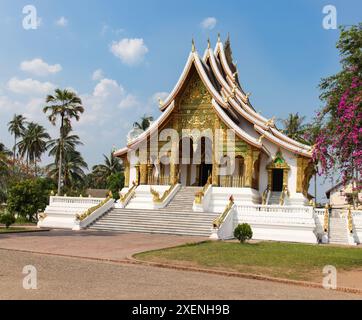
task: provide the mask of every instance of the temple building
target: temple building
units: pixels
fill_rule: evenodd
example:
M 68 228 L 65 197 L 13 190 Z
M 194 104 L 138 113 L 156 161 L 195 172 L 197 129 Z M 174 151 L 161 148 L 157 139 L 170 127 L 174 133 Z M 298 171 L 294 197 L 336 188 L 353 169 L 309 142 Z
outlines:
M 244 203 L 307 205 L 310 199 L 308 195 L 309 182 L 313 172 L 313 165 L 311 161 L 311 147 L 300 143 L 288 137 L 276 128 L 273 119 L 267 119 L 255 111 L 249 100 L 249 94 L 245 93 L 239 82 L 239 73 L 233 61 L 229 38 L 223 45 L 219 37 L 215 49 L 211 49 L 210 42 L 202 57 L 197 52 L 194 43 L 179 80 L 165 101 L 160 101 L 161 116 L 144 132 L 132 134 L 126 147 L 115 152 L 115 156 L 121 158 L 125 165 L 125 193 L 134 185 L 147 185 L 151 186 L 179 184 L 184 187 L 191 186 L 203 187 L 209 181 L 213 188 L 221 192 L 220 188 L 227 190 L 227 194 Z M 222 153 L 228 147 L 233 159 L 232 171 L 221 173 L 222 159 L 231 156 Z M 172 141 L 161 138 L 162 132 L 170 128 L 179 135 Z M 162 152 L 162 148 L 168 141 L 171 146 L 169 152 Z M 142 148 L 144 152 L 143 161 L 135 160 L 137 154 L 141 153 Z M 231 143 L 228 138 L 227 131 L 235 134 Z M 216 152 L 216 144 L 222 146 Z M 210 206 L 209 211 L 218 211 Z M 198 154 L 198 162 L 193 160 Z M 202 132 L 210 132 L 205 136 Z M 151 142 L 156 138 L 156 144 Z M 140 209 L 144 203 L 139 203 Z
M 310 179 L 314 172 L 311 156 L 311 147 L 291 139 L 278 130 L 273 119 L 267 119 L 255 111 L 240 84 L 238 70 L 233 62 L 229 39 L 223 44 L 219 37 L 215 49 L 211 49 L 210 41 L 202 57 L 198 53 L 193 42 L 191 50 L 180 78 L 165 101 L 160 101 L 161 116 L 144 131 L 135 129 L 129 133 L 127 146 L 113 153 L 123 161 L 125 172 L 125 187 L 119 192 L 120 199 L 115 202 L 112 194 L 106 198 L 51 196 L 49 204 L 38 223 L 39 227 L 66 228 L 75 230 L 88 229 L 117 232 L 139 232 L 202 236 L 218 239 L 229 239 L 234 237 L 234 228 L 241 223 L 249 223 L 253 232 L 253 239 L 315 243 L 328 243 L 351 244 L 362 243 L 362 213 L 349 209 L 340 216 L 332 219 L 328 208 L 315 208 L 308 193 Z

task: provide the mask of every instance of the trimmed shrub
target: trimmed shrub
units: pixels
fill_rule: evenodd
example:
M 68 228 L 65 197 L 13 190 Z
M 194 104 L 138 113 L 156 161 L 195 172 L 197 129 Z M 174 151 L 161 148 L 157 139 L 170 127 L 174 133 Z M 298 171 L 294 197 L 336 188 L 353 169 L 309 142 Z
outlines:
M 38 178 L 36 179 L 32 179 L 24 180 L 14 185 L 9 189 L 7 205 L 7 208 L 10 213 L 14 215 L 16 214 L 21 217 L 22 217 L 30 222 L 37 222 L 37 215 L 39 211 L 43 211 L 48 203 L 49 195 L 54 186 L 51 180 L 42 178 Z
M 13 214 L 6 212 L 5 212 L 0 215 L 0 223 L 5 225 L 6 229 L 7 229 L 13 224 L 14 224 L 16 219 L 15 218 Z
M 242 223 L 244 224 L 240 224 L 235 228 L 234 233 L 234 237 L 240 241 L 242 243 L 246 241 L 251 239 L 253 235 L 253 233 L 250 225 L 246 223 Z

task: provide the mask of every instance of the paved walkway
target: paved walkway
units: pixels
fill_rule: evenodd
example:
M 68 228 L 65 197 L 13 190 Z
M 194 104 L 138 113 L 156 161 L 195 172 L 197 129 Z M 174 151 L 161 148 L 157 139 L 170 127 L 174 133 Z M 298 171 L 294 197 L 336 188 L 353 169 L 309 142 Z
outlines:
M 190 272 L 134 265 L 96 261 L 77 258 L 71 258 L 4 250 L 0 250 L 0 299 L 130 299 L 134 300 L 143 299 L 215 299 L 219 300 L 226 299 L 358 299 L 362 296 L 332 291 L 302 287 L 257 280 L 227 277 L 196 272 Z M 25 265 L 33 265 L 37 268 L 38 290 L 26 290 L 22 288 L 23 277 L 22 270 Z
M 93 258 L 117 260 L 119 261 L 123 260 L 127 257 L 139 252 L 175 246 L 191 242 L 196 242 L 207 239 L 202 237 L 184 236 L 153 234 L 131 233 L 119 233 L 95 231 L 86 230 L 77 232 L 65 230 L 53 230 L 44 232 L 15 234 L 5 234 L 0 236 L 0 248 L 43 253 L 48 253 L 62 255 Z

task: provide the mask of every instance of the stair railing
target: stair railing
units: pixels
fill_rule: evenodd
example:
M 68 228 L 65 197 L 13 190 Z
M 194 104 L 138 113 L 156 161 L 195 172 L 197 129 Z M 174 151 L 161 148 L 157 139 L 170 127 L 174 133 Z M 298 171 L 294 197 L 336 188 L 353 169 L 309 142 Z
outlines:
M 285 204 L 285 200 L 286 196 L 289 196 L 289 192 L 287 186 L 284 186 L 280 196 L 279 203 L 280 206 L 283 206 Z
M 324 218 L 324 226 L 323 228 L 325 233 L 328 234 L 329 230 L 329 206 L 327 203 L 325 207 Z
M 347 221 L 348 223 L 348 229 L 350 234 L 353 234 L 353 220 L 351 206 L 349 206 L 348 209 Z
M 159 204 L 163 203 L 168 196 L 174 189 L 178 184 L 177 183 L 172 185 L 163 193 L 162 197 L 160 194 L 160 193 L 151 187 L 150 186 L 150 191 L 153 197 L 153 202 Z
M 132 187 L 128 190 L 126 194 L 122 195 L 121 193 L 119 194 L 120 198 L 120 202 L 121 202 L 123 206 L 127 205 L 127 204 L 132 197 L 134 196 L 135 190 L 137 187 L 137 185 L 135 181 L 132 182 Z
M 269 184 L 263 193 L 262 198 L 262 205 L 267 205 L 268 203 L 269 198 L 270 194 L 270 187 Z
M 202 190 L 195 193 L 195 198 L 194 200 L 195 204 L 202 204 L 203 198 L 208 188 L 212 183 L 212 176 L 210 175 L 207 180 L 207 181 Z
M 224 210 L 221 214 L 220 216 L 215 219 L 214 218 L 213 224 L 213 228 L 216 229 L 220 227 L 224 221 L 229 212 L 232 208 L 234 205 L 234 200 L 233 196 L 230 196 L 229 201 Z

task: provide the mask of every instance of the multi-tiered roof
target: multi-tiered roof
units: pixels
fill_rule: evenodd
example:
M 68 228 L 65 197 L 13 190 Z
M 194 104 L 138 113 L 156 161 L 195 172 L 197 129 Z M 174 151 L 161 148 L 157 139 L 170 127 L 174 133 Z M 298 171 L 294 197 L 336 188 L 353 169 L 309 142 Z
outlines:
M 311 156 L 311 147 L 296 141 L 288 137 L 277 129 L 273 119 L 267 119 L 255 111 L 249 100 L 249 94 L 245 93 L 241 86 L 239 81 L 237 67 L 233 62 L 229 39 L 223 44 L 218 36 L 216 47 L 212 49 L 209 41 L 203 57 L 200 57 L 193 42 L 192 48 L 182 73 L 175 86 L 165 101 L 160 103 L 160 109 L 163 113 L 148 129 L 131 142 L 126 147 L 115 152 L 115 156 L 122 156 L 129 150 L 145 139 L 168 119 L 175 107 L 175 99 L 182 88 L 193 66 L 195 67 L 200 78 L 212 97 L 212 107 L 218 115 L 229 127 L 235 131 L 235 134 L 248 143 L 263 150 L 269 155 L 267 144 L 263 142 L 266 140 L 273 144 L 286 149 L 296 154 L 310 158 Z M 240 124 L 240 121 L 236 121 L 240 116 L 248 122 L 253 129 L 253 132 L 244 130 Z

